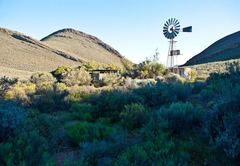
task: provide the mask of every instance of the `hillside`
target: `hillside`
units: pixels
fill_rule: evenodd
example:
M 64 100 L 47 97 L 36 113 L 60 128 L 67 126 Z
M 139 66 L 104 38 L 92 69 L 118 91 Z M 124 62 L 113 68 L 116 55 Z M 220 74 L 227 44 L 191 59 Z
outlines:
M 110 64 L 115 64 L 122 67 L 122 65 L 121 61 L 122 55 L 117 51 L 96 37 L 83 33 L 83 32 L 68 28 L 69 29 L 64 29 L 57 31 L 42 39 L 40 40 L 44 43 L 54 48 L 68 53 L 72 56 L 77 59 L 80 59 L 84 61 L 92 61 L 92 60 L 103 63 Z
M 32 72 L 41 71 L 51 71 L 55 69 L 60 65 L 65 65 L 70 66 L 79 65 L 80 63 L 78 59 L 75 59 L 68 54 L 58 50 L 52 48 L 37 40 L 18 32 L 12 31 L 4 28 L 0 28 L 0 43 L 1 41 L 0 50 L 0 72 L 1 70 L 0 76 L 5 76 L 3 75 L 14 77 L 21 77 L 25 78 L 32 74 Z
M 223 38 L 217 41 L 204 50 L 200 53 L 188 60 L 184 65 L 185 66 L 200 64 L 202 64 L 212 62 L 223 61 L 240 58 L 240 31 L 236 32 Z

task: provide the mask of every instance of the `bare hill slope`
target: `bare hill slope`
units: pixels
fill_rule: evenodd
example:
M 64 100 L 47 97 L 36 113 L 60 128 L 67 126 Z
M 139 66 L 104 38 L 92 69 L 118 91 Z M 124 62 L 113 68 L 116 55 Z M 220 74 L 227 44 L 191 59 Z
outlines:
M 219 40 L 214 43 L 197 55 L 188 60 L 184 65 L 185 66 L 200 64 L 208 63 L 211 62 L 224 61 L 234 59 L 239 59 L 240 57 L 240 31 L 236 32 L 223 38 Z
M 79 65 L 81 64 L 78 59 L 75 59 L 68 54 L 52 48 L 39 41 L 32 38 L 21 33 L 2 28 L 0 28 L 0 62 L 1 72 L 0 76 L 7 75 L 5 76 L 10 76 L 15 77 L 13 76 L 24 77 L 29 76 L 32 72 L 41 71 L 51 71 L 55 69 L 60 65 L 64 65 L 71 66 Z
M 80 59 L 84 61 L 92 61 L 92 60 L 103 63 L 110 64 L 115 64 L 119 66 L 122 66 L 121 60 L 122 56 L 121 54 L 110 46 L 103 42 L 99 39 L 98 38 L 84 33 L 73 29 L 67 28 L 69 29 L 64 29 L 57 31 L 42 39 L 41 40 L 41 41 L 49 46 L 51 46 L 54 48 L 68 53 L 72 56 L 77 59 Z

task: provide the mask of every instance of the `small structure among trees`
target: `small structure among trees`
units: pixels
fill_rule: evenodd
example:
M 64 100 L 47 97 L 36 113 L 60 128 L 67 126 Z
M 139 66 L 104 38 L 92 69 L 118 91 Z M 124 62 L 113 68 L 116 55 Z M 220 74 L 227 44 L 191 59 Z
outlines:
M 93 80 L 93 82 L 102 80 L 104 78 L 108 75 L 111 74 L 118 74 L 119 72 L 119 70 L 104 69 L 96 69 L 94 70 L 87 70 L 91 76 Z

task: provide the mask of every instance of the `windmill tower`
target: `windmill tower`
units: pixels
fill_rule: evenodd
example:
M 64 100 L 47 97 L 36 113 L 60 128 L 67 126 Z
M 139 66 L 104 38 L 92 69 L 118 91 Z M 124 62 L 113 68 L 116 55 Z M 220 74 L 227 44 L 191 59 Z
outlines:
M 164 36 L 168 39 L 170 39 L 169 44 L 169 48 L 167 60 L 166 67 L 173 70 L 175 68 L 177 68 L 176 72 L 179 73 L 177 64 L 178 66 L 177 58 L 179 54 L 180 56 L 180 50 L 177 50 L 176 47 L 176 42 L 174 39 L 178 34 L 180 31 L 180 24 L 178 20 L 174 18 L 174 19 L 172 18 L 167 20 L 163 27 L 163 32 Z M 192 32 L 192 26 L 187 27 L 183 28 L 182 32 Z

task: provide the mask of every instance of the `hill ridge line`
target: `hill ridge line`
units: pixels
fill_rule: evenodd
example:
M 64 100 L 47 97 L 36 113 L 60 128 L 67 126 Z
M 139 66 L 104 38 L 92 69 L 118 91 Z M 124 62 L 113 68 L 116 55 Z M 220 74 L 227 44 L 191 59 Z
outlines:
M 102 47 L 111 53 L 115 54 L 117 57 L 122 58 L 124 57 L 119 53 L 119 52 L 109 45 L 103 42 L 103 41 L 96 37 L 85 33 L 81 31 L 76 30 L 71 28 L 64 28 L 52 33 L 49 35 L 41 39 L 40 41 L 42 41 L 46 40 L 52 36 L 61 37 L 68 37 L 66 36 L 61 36 L 60 34 L 60 36 L 57 34 L 64 32 L 70 32 L 77 35 L 81 35 L 83 37 L 88 38 L 96 44 Z
M 78 58 L 76 58 L 72 56 L 65 52 L 55 49 L 44 44 L 42 42 L 35 39 L 31 37 L 16 31 L 9 30 L 5 28 L 0 28 L 0 33 L 2 30 L 2 32 L 7 34 L 16 39 L 36 45 L 44 49 L 49 50 L 52 52 L 57 54 L 67 59 L 68 59 L 78 62 L 84 63 L 84 61 Z
M 183 66 L 185 66 L 197 64 L 201 64 L 200 61 L 209 59 L 213 57 L 216 57 L 217 55 L 221 55 L 221 53 L 223 53 L 232 49 L 234 49 L 238 47 L 240 47 L 240 31 L 237 31 L 222 38 L 216 41 L 209 46 L 198 54 L 189 59 Z

